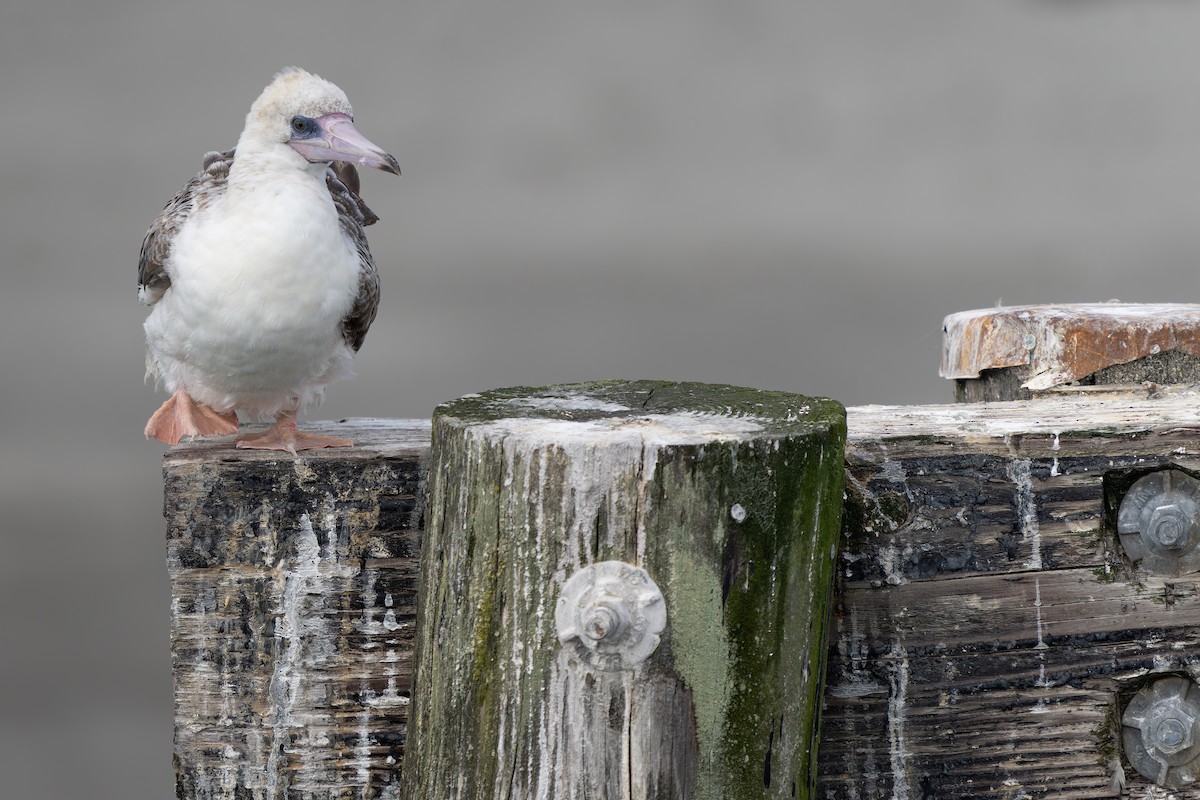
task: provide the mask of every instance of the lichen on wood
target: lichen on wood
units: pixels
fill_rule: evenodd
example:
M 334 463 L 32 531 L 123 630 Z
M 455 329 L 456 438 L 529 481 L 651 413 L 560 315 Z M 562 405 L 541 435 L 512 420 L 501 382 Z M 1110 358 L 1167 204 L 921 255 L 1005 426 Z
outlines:
M 830 581 L 841 505 L 844 411 L 832 401 L 747 389 L 661 382 L 611 382 L 532 390 L 521 388 L 468 397 L 439 408 L 434 420 L 428 532 L 423 556 L 414 702 L 406 764 L 410 797 L 806 798 L 815 777 L 815 746 Z M 647 570 L 665 594 L 669 621 L 658 650 L 632 670 L 610 671 L 586 665 L 558 642 L 553 625 L 558 589 L 584 565 L 609 560 L 628 561 Z

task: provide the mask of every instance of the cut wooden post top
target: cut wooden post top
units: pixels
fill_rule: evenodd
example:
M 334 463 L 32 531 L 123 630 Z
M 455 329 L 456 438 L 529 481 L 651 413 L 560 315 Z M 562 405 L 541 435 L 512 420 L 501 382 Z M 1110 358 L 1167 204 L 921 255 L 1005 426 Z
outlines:
M 1191 383 L 1200 380 L 1200 305 L 1099 303 L 1002 307 L 954 313 L 945 318 L 941 377 L 957 380 L 959 400 L 1004 400 L 1029 398 L 1030 393 L 1079 382 L 1099 384 L 1138 383 Z
M 518 387 L 490 391 L 485 395 L 469 395 L 439 406 L 435 415 L 435 426 L 440 419 L 470 429 L 484 436 L 502 437 L 519 433 L 523 440 L 534 446 L 633 436 L 646 442 L 664 445 L 701 444 L 706 441 L 791 435 L 842 421 L 845 409 L 836 401 L 773 391 L 697 383 L 643 380 L 639 381 L 606 381 L 536 388 Z

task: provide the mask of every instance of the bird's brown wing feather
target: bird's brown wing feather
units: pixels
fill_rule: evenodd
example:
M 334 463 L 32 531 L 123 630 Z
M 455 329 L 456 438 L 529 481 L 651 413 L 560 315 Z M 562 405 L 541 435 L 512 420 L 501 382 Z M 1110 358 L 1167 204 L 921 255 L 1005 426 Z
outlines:
M 336 161 L 327 173 L 327 184 L 339 216 L 339 223 L 343 232 L 354 244 L 360 259 L 359 286 L 355 302 L 342 324 L 344 337 L 353 350 L 359 350 L 378 309 L 380 289 L 378 272 L 367 242 L 364 227 L 378 221 L 378 217 L 367 206 L 358 193 L 360 184 L 357 170 L 351 163 Z
M 138 299 L 148 306 L 157 303 L 172 283 L 168 263 L 175 236 L 191 214 L 209 204 L 225 191 L 229 170 L 233 162 L 234 150 L 222 151 L 211 151 L 205 154 L 201 172 L 191 179 L 165 207 L 146 234 L 141 247 L 138 274 Z

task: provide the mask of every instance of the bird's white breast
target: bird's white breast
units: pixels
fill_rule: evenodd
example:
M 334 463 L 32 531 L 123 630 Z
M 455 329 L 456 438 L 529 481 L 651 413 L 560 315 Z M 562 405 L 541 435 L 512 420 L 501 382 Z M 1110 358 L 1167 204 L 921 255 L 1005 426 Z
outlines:
M 221 410 L 236 407 L 265 414 L 318 399 L 326 383 L 349 374 L 350 351 L 342 337 L 341 324 L 356 298 L 360 265 L 357 253 L 342 233 L 324 181 L 302 172 L 243 187 L 231 186 L 224 198 L 191 219 L 178 233 L 170 262 L 171 287 L 145 324 L 153 364 L 170 390 L 183 386 L 198 400 Z

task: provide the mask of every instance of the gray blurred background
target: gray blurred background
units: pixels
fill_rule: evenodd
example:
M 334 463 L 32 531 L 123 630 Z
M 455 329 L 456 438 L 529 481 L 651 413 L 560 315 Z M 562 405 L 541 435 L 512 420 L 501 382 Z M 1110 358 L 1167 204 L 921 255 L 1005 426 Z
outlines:
M 1171 2 L 633 2 L 215 2 L 12 0 L 0 11 L 0 350 L 0 774 L 5 798 L 168 798 L 172 792 L 168 611 L 159 474 L 162 446 L 142 440 L 143 423 L 164 397 L 143 384 L 142 309 L 135 300 L 135 265 L 143 231 L 210 149 L 232 146 L 251 102 L 277 69 L 294 62 L 339 83 L 352 97 L 360 130 L 399 158 L 404 176 L 364 175 L 364 194 L 383 220 L 369 232 L 384 282 L 384 304 L 358 361 L 358 379 L 335 386 L 317 416 L 428 417 L 437 402 L 491 387 L 622 377 L 724 382 L 832 396 L 848 404 L 945 402 L 953 393 L 937 376 L 942 316 L 974 307 L 1055 301 L 1191 301 L 1200 257 L 1200 6 Z

